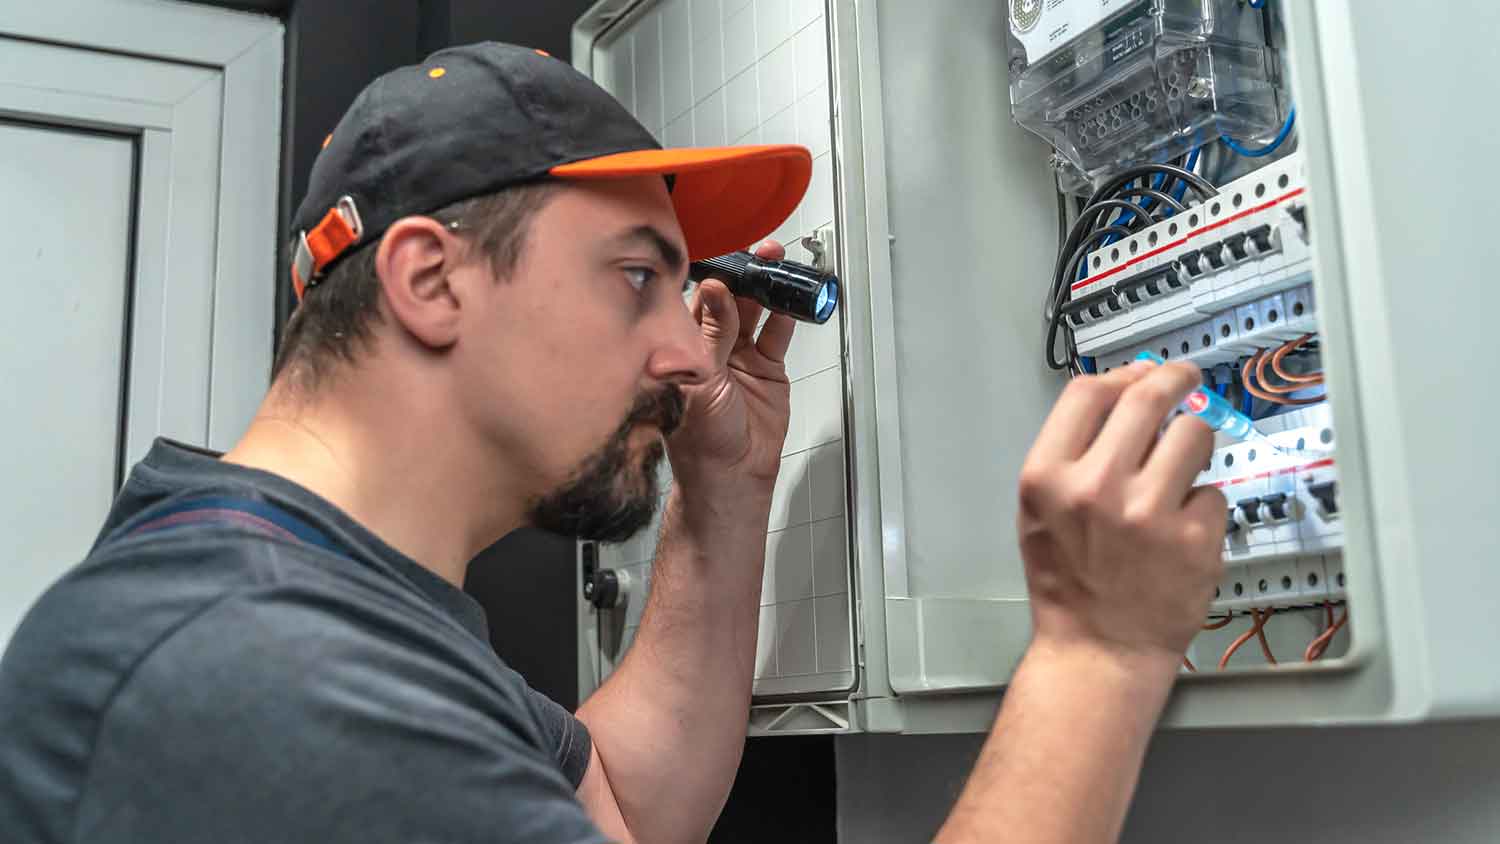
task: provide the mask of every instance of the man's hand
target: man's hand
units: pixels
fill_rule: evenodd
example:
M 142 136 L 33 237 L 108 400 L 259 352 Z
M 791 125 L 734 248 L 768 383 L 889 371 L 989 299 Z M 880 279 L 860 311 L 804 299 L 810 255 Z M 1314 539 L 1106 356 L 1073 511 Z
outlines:
M 1191 486 L 1212 455 L 1213 435 L 1206 425 L 1190 415 L 1178 416 L 1158 440 L 1160 422 L 1202 379 L 1197 369 L 1184 365 L 1152 366 L 1137 363 L 1102 376 L 1073 379 L 1052 411 L 1022 469 L 1018 527 L 1031 597 L 1037 643 L 1046 646 L 1090 645 L 1124 657 L 1142 657 L 1172 672 L 1201 624 L 1222 571 L 1221 552 L 1227 506 L 1219 490 Z
M 1023 844 L 1106 844 L 1117 840 L 1148 742 L 1186 648 L 1204 618 L 1218 576 L 1226 511 L 1223 496 L 1214 488 L 1193 489 L 1192 484 L 1212 452 L 1213 435 L 1200 420 L 1180 416 L 1159 439 L 1160 422 L 1201 380 L 1192 367 L 1134 365 L 1101 376 L 1074 379 L 1054 407 L 1023 467 L 1018 527 L 1030 592 L 1035 631 L 1032 644 L 1006 692 L 1001 713 L 964 792 L 936 840 L 948 844 L 1001 840 Z
M 674 474 L 694 480 L 745 478 L 761 484 L 768 490 L 775 480 L 789 421 L 790 390 L 784 363 L 796 321 L 782 314 L 771 314 L 756 337 L 756 330 L 763 308 L 755 302 L 736 299 L 722 282 L 708 279 L 699 286 L 690 305 L 714 360 L 714 369 L 704 383 L 683 388 L 687 401 L 683 423 L 668 441 Z M 773 259 L 785 257 L 782 245 L 768 240 L 753 250 L 759 257 Z

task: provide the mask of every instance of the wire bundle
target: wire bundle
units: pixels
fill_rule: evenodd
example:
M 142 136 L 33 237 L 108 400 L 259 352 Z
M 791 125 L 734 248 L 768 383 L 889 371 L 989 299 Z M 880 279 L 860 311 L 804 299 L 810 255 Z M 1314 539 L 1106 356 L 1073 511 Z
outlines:
M 1090 251 L 1133 233 L 1186 208 L 1182 198 L 1190 188 L 1201 200 L 1218 194 L 1217 188 L 1185 166 L 1196 161 L 1197 151 L 1179 164 L 1151 163 L 1131 167 L 1104 182 L 1084 204 L 1073 224 L 1061 241 L 1052 281 L 1044 307 L 1044 317 L 1048 323 L 1044 358 L 1052 369 L 1069 369 L 1080 374 L 1086 370 L 1078 355 L 1071 330 L 1064 319 L 1062 308 L 1071 299 L 1071 281 L 1081 273 L 1080 267 Z M 1065 205 L 1059 204 L 1060 225 L 1064 221 Z M 1062 356 L 1057 355 L 1060 334 L 1064 347 Z M 1138 204 L 1129 197 L 1142 197 Z
M 1274 609 L 1266 609 L 1263 614 L 1260 610 L 1252 608 L 1250 612 L 1252 619 L 1252 627 L 1232 642 L 1224 652 L 1218 663 L 1218 667 L 1221 671 L 1226 667 L 1231 657 L 1245 644 L 1252 638 L 1258 639 L 1263 655 L 1268 663 L 1277 665 L 1277 661 L 1270 649 L 1264 630 L 1266 624 L 1274 613 Z
M 1252 623 L 1250 628 L 1233 640 L 1223 653 L 1216 666 L 1223 671 L 1234 654 L 1252 639 L 1257 639 L 1266 662 L 1275 666 L 1278 662 L 1270 648 L 1265 632 L 1266 624 L 1276 611 L 1273 607 L 1263 610 L 1252 608 L 1249 612 Z M 1346 626 L 1349 616 L 1347 604 L 1339 618 L 1335 620 L 1332 602 L 1324 602 L 1326 614 L 1325 629 L 1309 643 L 1303 654 L 1304 662 L 1315 662 L 1322 657 L 1338 632 Z M 1221 619 L 1203 624 L 1201 629 L 1208 631 L 1221 629 L 1229 625 L 1235 618 L 1234 613 L 1228 613 Z M 1189 671 L 1197 671 L 1191 660 L 1184 656 L 1182 665 Z
M 1314 404 L 1325 400 L 1323 394 L 1307 397 L 1296 398 L 1291 394 L 1325 384 L 1322 371 L 1302 374 L 1289 371 L 1285 364 L 1286 357 L 1307 345 L 1317 335 L 1309 333 L 1281 345 L 1274 350 L 1262 349 L 1244 361 L 1241 367 L 1241 382 L 1246 391 L 1254 397 L 1277 404 L 1290 406 Z M 1269 377 L 1266 372 L 1268 364 L 1275 380 Z

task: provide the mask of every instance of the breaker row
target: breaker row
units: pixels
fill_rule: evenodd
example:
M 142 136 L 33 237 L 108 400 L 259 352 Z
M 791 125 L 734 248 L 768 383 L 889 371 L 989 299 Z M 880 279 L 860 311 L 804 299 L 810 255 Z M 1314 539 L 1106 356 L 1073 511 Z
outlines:
M 1214 615 L 1247 612 L 1252 609 L 1307 607 L 1346 600 L 1346 583 L 1342 553 L 1333 552 L 1258 562 L 1247 567 L 1230 569 L 1216 590 L 1209 612 Z
M 1256 425 L 1274 445 L 1288 450 L 1287 454 L 1267 447 L 1266 443 L 1233 443 L 1216 450 L 1197 484 L 1219 487 L 1227 499 L 1224 560 L 1232 566 L 1261 560 L 1340 550 L 1343 546 L 1343 528 L 1330 413 L 1326 403 L 1259 420 Z
M 1291 156 L 1226 185 L 1219 195 L 1091 254 L 1088 275 L 1073 285 L 1071 301 L 1062 308 L 1082 355 L 1103 355 L 1192 324 L 1212 321 L 1223 313 L 1309 281 L 1311 268 L 1300 154 Z
M 1095 356 L 1099 372 L 1106 372 L 1115 367 L 1127 365 L 1142 351 L 1149 351 L 1169 360 L 1186 360 L 1205 370 L 1223 364 L 1232 365 L 1261 349 L 1269 349 L 1305 334 L 1317 332 L 1317 308 L 1311 284 L 1304 284 L 1215 314 L 1209 318 L 1166 333 L 1142 338 L 1139 343 Z

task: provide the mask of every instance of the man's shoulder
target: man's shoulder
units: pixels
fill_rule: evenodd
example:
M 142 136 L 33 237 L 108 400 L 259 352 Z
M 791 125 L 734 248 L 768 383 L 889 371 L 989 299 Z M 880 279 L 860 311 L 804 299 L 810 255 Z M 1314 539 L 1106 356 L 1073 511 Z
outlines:
M 229 647 L 235 642 L 262 640 L 267 647 L 295 647 L 285 633 L 340 635 L 349 641 L 377 638 L 394 647 L 404 643 L 430 652 L 463 647 L 462 631 L 445 614 L 385 572 L 375 571 L 350 558 L 301 542 L 230 528 L 209 527 L 142 535 L 104 543 L 38 599 L 12 638 L 0 682 L 18 660 L 42 664 L 74 664 L 78 661 L 127 673 L 170 638 L 188 635 L 203 639 L 202 647 Z M 260 625 L 256 619 L 275 615 L 282 628 Z
M 296 672 L 302 655 L 313 654 L 330 670 L 337 659 L 367 660 L 369 670 L 397 675 L 418 665 L 441 663 L 470 675 L 491 675 L 493 658 L 447 616 L 387 575 L 364 569 L 356 562 L 312 546 L 232 530 L 199 529 L 165 532 L 105 543 L 46 592 L 29 611 L 7 645 L 0 667 L 0 723 L 29 710 L 36 717 L 62 712 L 98 719 L 123 688 L 138 682 L 168 683 L 168 693 L 192 686 L 198 696 L 233 697 L 278 674 L 289 698 L 310 688 Z M 171 660 L 176 674 L 142 671 Z
M 46 591 L 30 609 L 12 639 L 10 651 L 64 647 L 85 640 L 98 640 L 117 653 L 142 650 L 208 607 L 229 598 L 251 596 L 276 586 L 317 590 L 349 576 L 333 567 L 318 568 L 309 549 L 236 530 L 194 529 L 131 537 L 102 544 Z
M 0 766 L 82 786 L 85 777 L 127 770 L 131 775 L 105 779 L 138 781 L 164 754 L 202 773 L 228 759 L 257 760 L 256 770 L 274 770 L 286 756 L 313 747 L 337 748 L 346 759 L 358 756 L 346 743 L 377 747 L 393 743 L 392 735 L 423 734 L 462 724 L 466 733 L 533 759 L 545 759 L 545 740 L 523 683 L 455 622 L 386 576 L 362 576 L 357 563 L 313 547 L 218 532 L 176 531 L 105 545 L 45 593 L 18 628 L 0 662 L 0 732 L 18 737 L 0 750 Z

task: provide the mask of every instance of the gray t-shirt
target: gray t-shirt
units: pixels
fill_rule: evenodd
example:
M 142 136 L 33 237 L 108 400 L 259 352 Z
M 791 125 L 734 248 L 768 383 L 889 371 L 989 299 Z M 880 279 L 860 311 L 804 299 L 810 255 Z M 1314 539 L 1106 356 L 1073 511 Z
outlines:
M 327 502 L 279 476 L 221 462 L 213 454 L 160 440 L 127 481 L 90 556 L 47 592 L 28 614 L 0 661 L 0 838 L 7 842 L 528 842 L 604 842 L 573 795 L 590 758 L 591 741 L 583 725 L 502 663 L 488 645 L 484 612 L 474 600 L 391 547 Z M 255 525 L 247 515 L 139 533 L 178 501 L 208 498 L 267 503 L 331 540 L 334 551 Z

